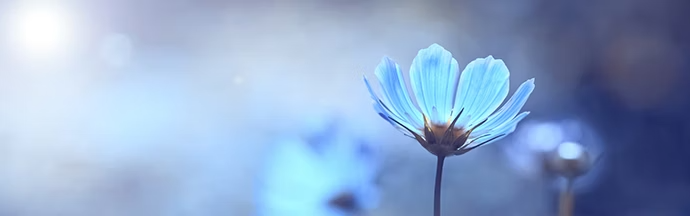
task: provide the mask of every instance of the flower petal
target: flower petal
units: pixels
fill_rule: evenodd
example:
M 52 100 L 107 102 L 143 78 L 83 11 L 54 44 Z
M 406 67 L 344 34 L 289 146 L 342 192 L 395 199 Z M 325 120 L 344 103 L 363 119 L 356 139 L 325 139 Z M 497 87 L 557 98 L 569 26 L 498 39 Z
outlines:
M 498 108 L 507 95 L 509 90 L 509 78 L 510 74 L 508 69 L 503 61 L 499 59 L 494 59 L 491 55 L 486 58 L 479 58 L 469 63 L 463 71 L 460 78 L 460 83 L 457 92 L 457 97 L 454 103 L 453 110 L 465 109 L 462 115 L 468 116 L 472 119 L 463 126 L 469 128 L 485 119 Z
M 397 113 L 386 106 L 376 95 L 371 87 L 371 86 L 366 77 L 364 77 L 364 81 L 366 85 L 371 97 L 374 101 L 374 108 L 380 116 L 406 135 L 412 137 L 414 136 L 406 129 L 408 129 L 415 133 L 420 133 L 419 130 L 403 120 Z
M 452 105 L 458 83 L 459 69 L 457 61 L 453 58 L 451 53 L 438 44 L 433 44 L 427 48 L 420 50 L 414 59 L 410 71 L 411 85 L 417 99 L 418 104 L 423 114 L 427 116 L 432 123 L 439 124 L 446 124 L 451 119 L 452 109 Z
M 475 129 L 475 133 L 482 134 L 489 132 L 489 131 L 506 123 L 516 116 L 520 111 L 533 91 L 535 87 L 534 78 L 533 78 L 526 81 L 521 84 L 513 95 L 497 112 L 490 116 L 486 122 Z
M 487 133 L 491 135 L 481 135 L 471 141 L 472 143 L 466 147 L 470 148 L 474 147 L 478 145 L 486 145 L 494 142 L 499 140 L 515 131 L 517 124 L 527 116 L 528 116 L 530 112 L 523 112 L 511 120 L 500 126 L 495 128 Z
M 404 120 L 416 128 L 423 128 L 423 118 L 421 113 L 414 105 L 406 88 L 402 72 L 400 69 L 399 65 L 389 58 L 388 57 L 384 57 L 376 69 L 375 73 L 382 87 L 383 92 L 391 108 Z

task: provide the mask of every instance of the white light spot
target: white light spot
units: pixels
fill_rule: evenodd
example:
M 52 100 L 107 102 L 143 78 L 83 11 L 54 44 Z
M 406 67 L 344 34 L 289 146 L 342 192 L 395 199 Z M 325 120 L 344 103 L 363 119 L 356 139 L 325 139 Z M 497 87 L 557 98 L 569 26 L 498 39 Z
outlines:
M 101 45 L 101 51 L 100 49 L 101 58 L 108 64 L 115 67 L 121 67 L 127 65 L 130 61 L 133 49 L 132 39 L 126 34 L 118 34 L 112 34 L 105 37 Z
M 571 160 L 579 158 L 584 152 L 584 151 L 583 147 L 579 144 L 574 142 L 566 142 L 559 145 L 557 150 L 558 154 L 561 158 Z
M 27 57 L 35 58 L 54 57 L 58 57 L 62 54 L 61 52 L 69 49 L 69 43 L 73 36 L 73 20 L 69 15 L 71 14 L 65 11 L 61 8 L 53 7 L 54 3 L 44 5 L 33 5 L 20 8 L 9 18 L 10 29 L 4 32 L 10 33 L 9 37 L 17 50 Z

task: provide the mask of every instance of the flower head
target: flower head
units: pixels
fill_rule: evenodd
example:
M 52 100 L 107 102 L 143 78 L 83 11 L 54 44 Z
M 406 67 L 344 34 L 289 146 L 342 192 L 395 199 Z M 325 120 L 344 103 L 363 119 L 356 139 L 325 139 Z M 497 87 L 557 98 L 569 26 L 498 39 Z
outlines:
M 378 187 L 375 182 L 378 175 L 378 155 L 375 149 L 361 137 L 353 135 L 340 121 L 329 121 L 325 122 L 307 123 L 308 126 L 302 130 L 307 132 L 305 137 L 284 137 L 272 146 L 272 154 L 268 157 L 258 185 L 258 215 L 263 216 L 301 215 L 312 216 L 342 216 L 355 215 L 375 207 L 378 202 Z
M 491 56 L 477 59 L 469 63 L 461 73 L 457 62 L 448 51 L 436 43 L 427 48 L 420 50 L 411 65 L 409 77 L 416 104 L 408 91 L 399 65 L 389 58 L 385 56 L 375 71 L 381 86 L 384 100 L 380 99 L 374 92 L 366 76 L 364 80 L 374 101 L 374 109 L 386 120 L 406 135 L 416 139 L 421 145 L 431 153 L 438 156 L 460 155 L 478 147 L 498 140 L 513 132 L 520 121 L 530 113 L 520 111 L 534 88 L 534 79 L 530 79 L 521 84 L 512 97 L 499 109 L 499 107 L 508 95 L 510 73 L 504 62 Z

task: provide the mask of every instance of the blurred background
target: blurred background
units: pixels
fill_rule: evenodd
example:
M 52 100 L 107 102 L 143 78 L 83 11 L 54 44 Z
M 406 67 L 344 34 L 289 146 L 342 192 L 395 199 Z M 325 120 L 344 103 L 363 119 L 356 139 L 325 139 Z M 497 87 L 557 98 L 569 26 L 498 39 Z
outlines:
M 601 1 L 493 0 L 264 0 L 249 1 L 193 0 L 2 0 L 0 4 L 0 216 L 113 216 L 254 215 L 266 208 L 280 209 L 279 203 L 297 193 L 311 200 L 300 208 L 352 208 L 352 201 L 374 196 L 367 193 L 342 192 L 343 185 L 363 185 L 378 188 L 378 194 L 364 215 L 425 216 L 431 213 L 435 158 L 377 116 L 362 81 L 362 74 L 372 77 L 374 69 L 384 54 L 396 60 L 406 72 L 418 50 L 437 42 L 452 52 L 461 65 L 488 55 L 503 59 L 511 70 L 511 92 L 522 82 L 535 76 L 537 88 L 524 108 L 533 112 L 511 137 L 468 154 L 446 160 L 443 190 L 443 213 L 449 215 L 555 216 L 559 182 L 540 174 L 541 166 L 532 155 L 563 141 L 577 142 L 604 155 L 602 162 L 576 184 L 576 216 L 690 216 L 690 105 L 690 64 L 690 2 L 679 0 L 605 0 Z M 323 125 L 337 115 L 344 147 L 310 137 L 329 133 Z M 263 200 L 269 192 L 264 183 L 295 190 L 283 190 L 270 202 Z M 295 146 L 299 149 L 278 157 L 284 146 Z M 359 166 L 340 166 L 358 161 Z M 280 181 L 298 175 L 306 177 Z M 292 164 L 296 158 L 309 158 Z

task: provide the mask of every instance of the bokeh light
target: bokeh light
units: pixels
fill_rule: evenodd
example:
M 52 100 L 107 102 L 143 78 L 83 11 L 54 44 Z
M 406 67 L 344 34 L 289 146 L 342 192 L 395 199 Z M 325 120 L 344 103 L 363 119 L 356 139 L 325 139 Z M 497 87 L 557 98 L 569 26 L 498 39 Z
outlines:
M 520 142 L 524 142 L 530 149 L 537 151 L 548 151 L 556 147 L 564 139 L 565 135 L 562 126 L 557 123 L 551 122 L 527 122 L 521 125 L 521 130 L 517 133 L 520 140 Z
M 566 142 L 561 144 L 560 144 L 557 151 L 559 156 L 560 157 L 564 159 L 571 160 L 576 159 L 581 156 L 584 152 L 584 150 L 580 144 L 573 142 Z
M 77 27 L 74 12 L 60 6 L 60 2 L 37 2 L 32 4 L 28 3 L 20 5 L 9 14 L 6 14 L 9 28 L 3 31 L 10 38 L 10 42 L 18 54 L 27 58 L 38 59 L 58 57 L 68 51 L 72 42 L 74 42 L 75 32 Z

